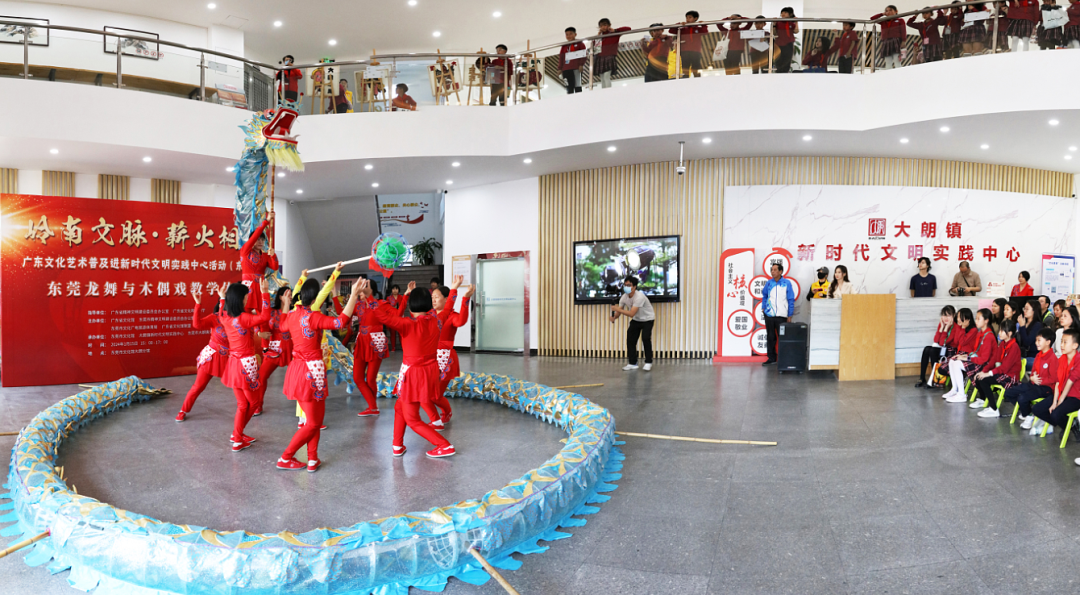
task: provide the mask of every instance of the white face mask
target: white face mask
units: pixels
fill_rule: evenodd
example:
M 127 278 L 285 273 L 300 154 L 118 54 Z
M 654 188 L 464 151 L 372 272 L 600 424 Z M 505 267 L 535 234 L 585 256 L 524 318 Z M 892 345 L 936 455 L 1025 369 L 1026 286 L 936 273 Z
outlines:
M 630 294 L 632 290 L 632 286 L 628 285 L 624 285 L 623 288 L 623 293 L 626 294 Z

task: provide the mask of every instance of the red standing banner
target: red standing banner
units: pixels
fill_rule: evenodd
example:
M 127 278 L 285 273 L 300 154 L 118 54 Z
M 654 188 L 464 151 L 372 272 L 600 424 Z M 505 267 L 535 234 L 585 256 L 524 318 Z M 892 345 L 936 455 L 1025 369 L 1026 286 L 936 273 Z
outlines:
M 192 329 L 193 293 L 201 293 L 203 314 L 212 311 L 220 285 L 241 280 L 238 234 L 231 209 L 153 203 L 7 194 L 0 195 L 0 381 L 6 387 L 112 381 L 132 374 L 146 378 L 194 373 L 197 355 L 208 340 L 208 332 Z

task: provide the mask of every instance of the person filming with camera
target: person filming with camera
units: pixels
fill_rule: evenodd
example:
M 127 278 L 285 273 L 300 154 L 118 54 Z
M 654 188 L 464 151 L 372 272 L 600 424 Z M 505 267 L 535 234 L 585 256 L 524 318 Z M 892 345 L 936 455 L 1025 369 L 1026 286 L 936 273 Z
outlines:
M 953 296 L 974 296 L 982 290 L 980 275 L 970 270 L 970 265 L 966 260 L 959 263 L 959 272 L 954 276 L 949 294 Z
M 639 280 L 634 276 L 627 276 L 623 284 L 623 293 L 617 305 L 612 305 L 610 319 L 613 324 L 620 315 L 631 318 L 627 331 L 627 347 L 628 365 L 624 366 L 623 371 L 638 370 L 638 359 L 637 344 L 640 336 L 644 352 L 644 371 L 651 371 L 653 355 L 651 336 L 655 320 L 654 308 L 644 293 L 638 290 Z

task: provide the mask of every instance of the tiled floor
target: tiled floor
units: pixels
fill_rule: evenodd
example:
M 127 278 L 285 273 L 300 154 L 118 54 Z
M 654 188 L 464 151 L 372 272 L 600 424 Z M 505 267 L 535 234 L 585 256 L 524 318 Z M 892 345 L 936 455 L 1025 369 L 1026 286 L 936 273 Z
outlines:
M 712 365 L 702 362 L 659 363 L 651 372 L 623 373 L 616 361 L 465 355 L 462 368 L 507 374 L 552 385 L 605 383 L 579 392 L 613 411 L 620 429 L 662 434 L 780 441 L 776 448 L 699 444 L 628 438 L 623 480 L 599 513 L 543 554 L 523 557 L 523 567 L 504 576 L 524 594 L 738 594 L 742 593 L 959 594 L 1067 593 L 1080 591 L 1080 468 L 1072 464 L 1080 445 L 1058 450 L 1058 438 L 1033 438 L 1006 420 L 979 419 L 965 406 L 945 404 L 935 393 L 912 388 L 911 381 L 840 383 L 827 374 L 777 376 L 775 368 Z M 389 457 L 391 414 L 374 420 L 355 417 L 362 400 L 333 388 L 320 452 L 327 466 L 317 474 L 277 472 L 272 465 L 293 430 L 292 408 L 278 395 L 247 432 L 260 439 L 252 449 L 235 455 L 226 448 L 234 400 L 215 380 L 185 424 L 172 422 L 182 394 L 127 409 L 81 430 L 62 449 L 61 462 L 78 490 L 125 508 L 176 522 L 265 532 L 335 526 L 477 496 L 522 474 L 560 449 L 561 430 L 489 403 L 458 401 L 448 435 L 462 454 L 450 460 L 434 461 L 422 457 L 423 442 L 412 434 L 406 439 L 411 453 L 402 460 Z M 41 409 L 76 390 L 69 386 L 0 390 L 0 431 L 17 429 Z M 51 577 L 44 568 L 28 568 L 17 554 L 0 561 L 0 593 L 73 593 L 64 573 Z M 502 594 L 495 582 L 479 587 L 451 581 L 446 594 Z M 151 382 L 183 393 L 191 378 L 170 378 Z M 0 448 L 9 448 L 12 438 L 0 438 Z

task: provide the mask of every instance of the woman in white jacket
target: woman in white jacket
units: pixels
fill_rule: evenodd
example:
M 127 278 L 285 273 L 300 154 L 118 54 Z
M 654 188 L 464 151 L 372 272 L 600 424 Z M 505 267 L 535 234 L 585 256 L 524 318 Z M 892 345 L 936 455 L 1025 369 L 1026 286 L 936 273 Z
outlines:
M 834 271 L 834 279 L 830 285 L 828 298 L 833 299 L 842 299 L 843 294 L 849 294 L 854 293 L 854 287 L 848 278 L 848 271 L 845 265 L 837 265 Z

